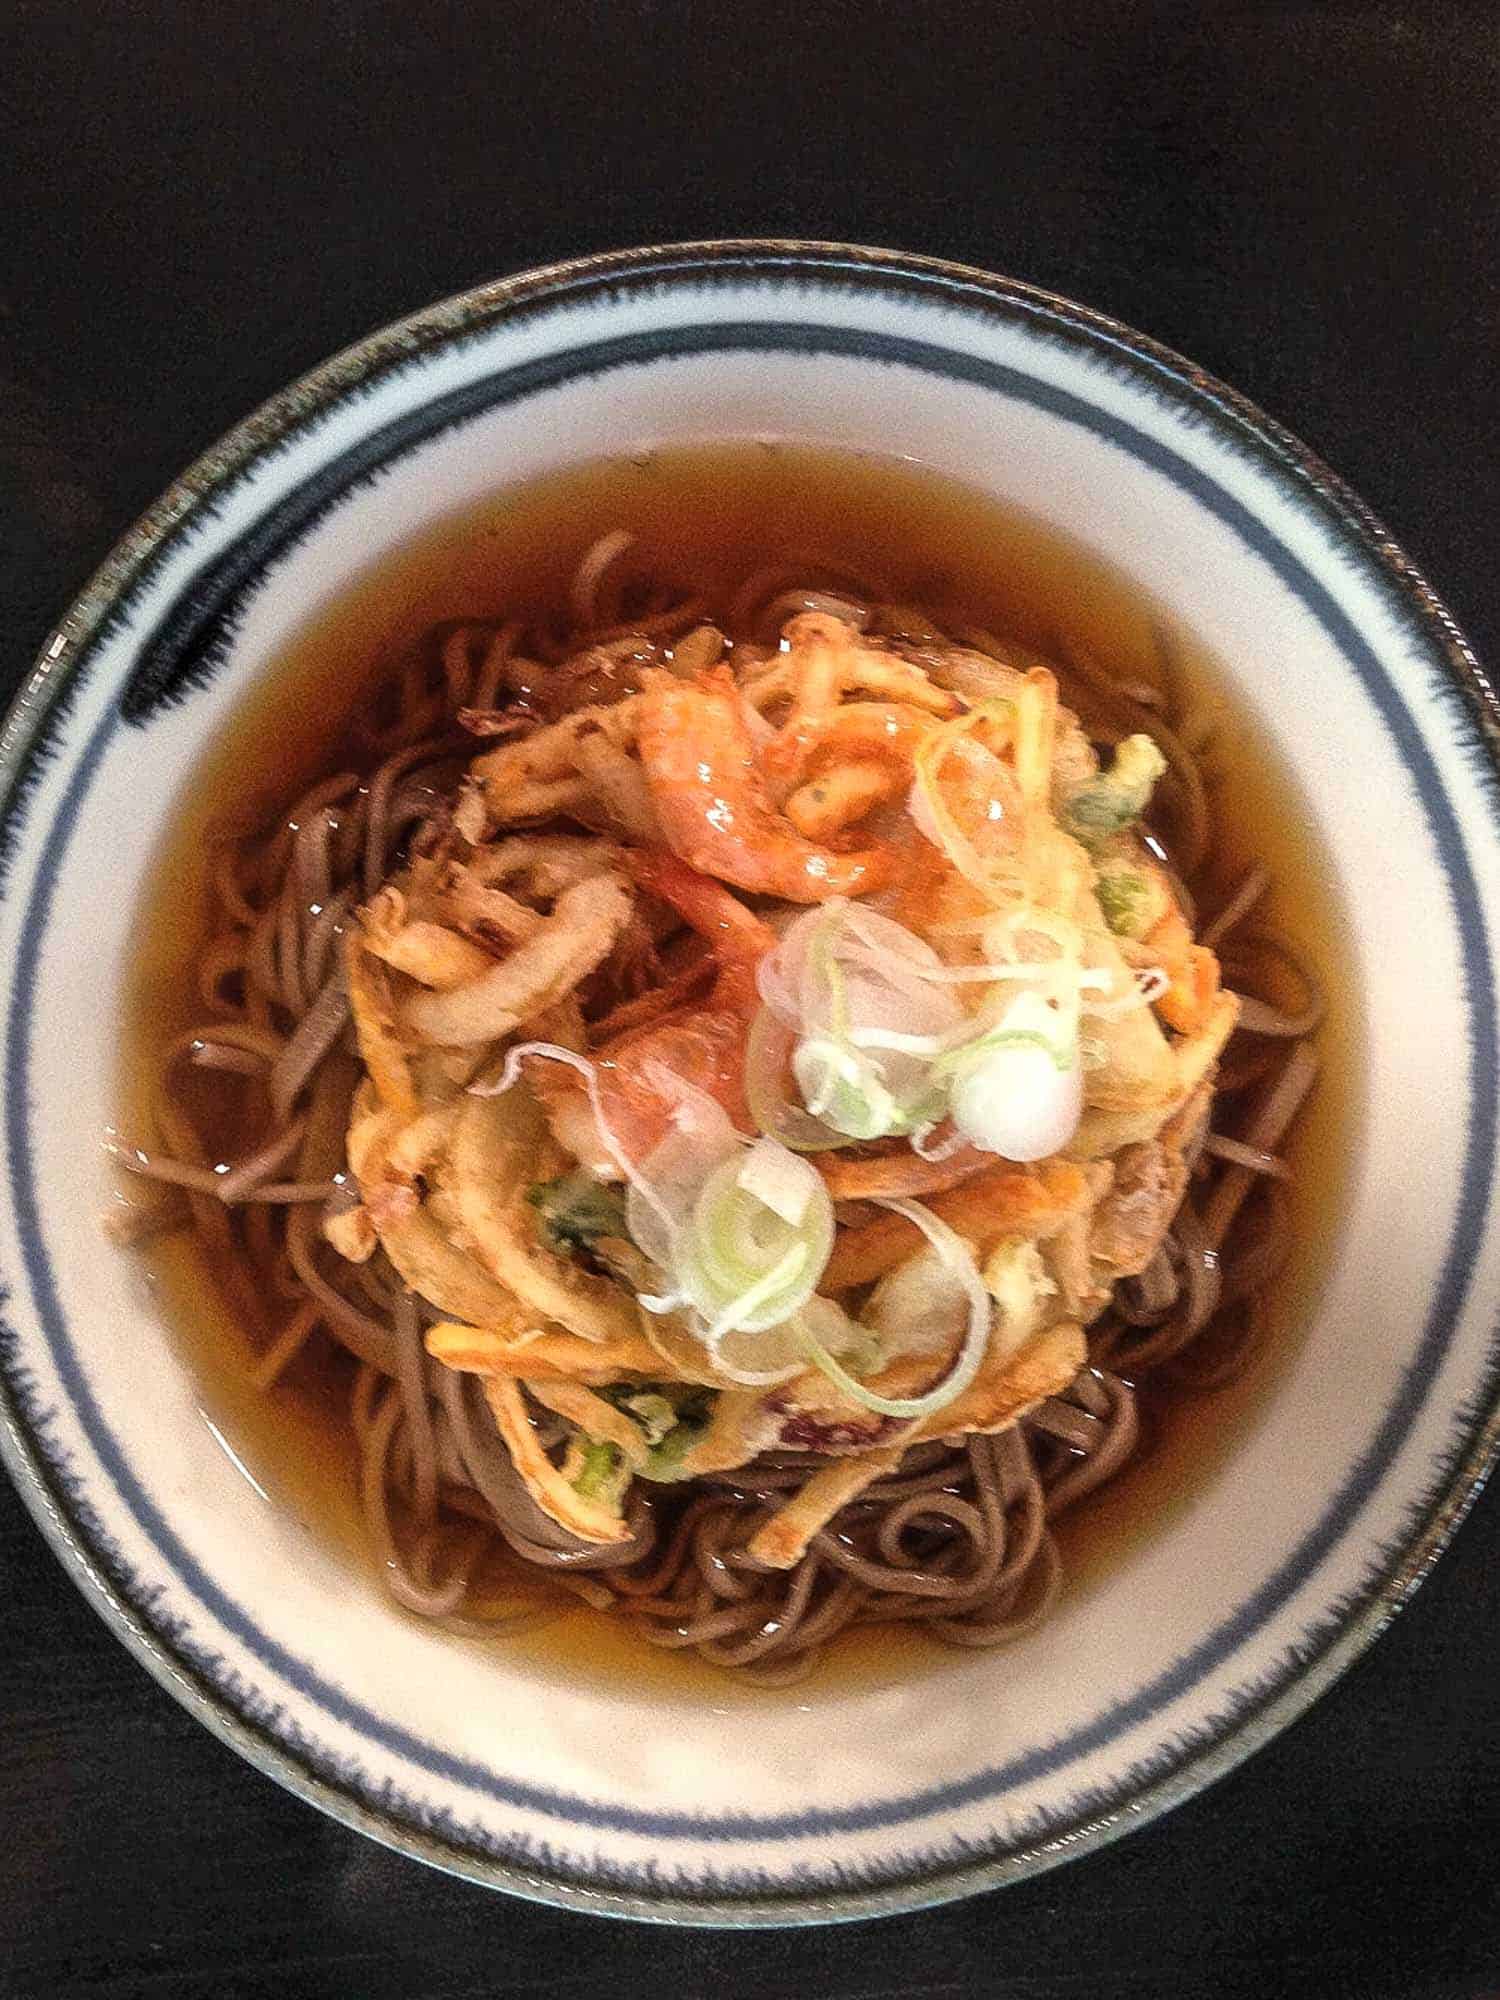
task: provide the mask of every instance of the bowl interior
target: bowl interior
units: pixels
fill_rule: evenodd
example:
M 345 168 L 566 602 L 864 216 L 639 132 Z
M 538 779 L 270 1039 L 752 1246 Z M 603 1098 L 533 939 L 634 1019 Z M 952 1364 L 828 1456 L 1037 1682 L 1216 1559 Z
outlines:
M 5 1121 L 12 1198 L 0 1223 L 16 1463 L 106 1585 L 137 1644 L 263 1764 L 384 1839 L 533 1892 L 723 1918 L 887 1906 L 1045 1859 L 1046 1846 L 1128 1806 L 1158 1805 L 1240 1753 L 1386 1614 L 1454 1500 L 1491 1400 L 1488 1310 L 1500 1264 L 1490 1172 L 1494 1082 L 1489 944 L 1500 892 L 1487 763 L 1433 637 L 1347 520 L 1273 447 L 1150 362 L 1005 295 L 913 290 L 877 267 L 857 283 L 810 266 L 564 292 L 516 314 L 476 312 L 468 330 L 304 398 L 274 450 L 216 468 L 212 508 L 194 500 L 99 626 L 69 644 L 81 664 L 15 812 L 0 930 L 8 1024 Z M 195 774 L 249 703 L 295 740 L 300 705 L 276 670 L 301 630 L 441 516 L 563 465 L 710 439 L 767 437 L 902 457 L 949 475 L 1088 547 L 1217 661 L 1271 851 L 1316 856 L 1320 956 L 1336 975 L 1333 1076 L 1314 1127 L 1318 1188 L 1275 1362 L 1235 1406 L 1233 1434 L 1022 1643 L 994 1655 L 902 1651 L 771 1694 L 705 1672 L 580 1653 L 530 1633 L 486 1645 L 437 1633 L 395 1611 L 370 1572 L 252 1452 L 202 1386 L 143 1265 L 100 1241 L 114 1187 L 97 1135 L 119 1112 L 117 1023 L 128 1004 L 145 884 Z

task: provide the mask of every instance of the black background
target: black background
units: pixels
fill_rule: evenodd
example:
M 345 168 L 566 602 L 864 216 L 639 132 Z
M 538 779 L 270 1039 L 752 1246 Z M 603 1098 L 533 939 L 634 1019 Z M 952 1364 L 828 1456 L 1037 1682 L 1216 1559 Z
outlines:
M 1303 436 L 1363 492 L 1428 571 L 1490 662 L 1500 661 L 1494 480 L 1499 439 L 1500 7 L 1439 4 L 1329 6 L 914 0 L 594 0 L 299 0 L 9 0 L 0 15 L 0 689 L 11 689 L 54 618 L 119 532 L 192 455 L 283 382 L 386 319 L 486 277 L 581 250 L 725 232 L 836 237 L 949 255 L 1055 288 L 1135 324 L 1229 379 Z M 1020 1887 L 928 1915 L 817 1933 L 675 1934 L 532 1908 L 420 1870 L 299 1805 L 212 1740 L 132 1663 L 73 1593 L 8 1489 L 0 1489 L 0 1994 L 23 1996 L 530 1996 L 1064 2000 L 1167 1995 L 1466 1996 L 1500 1991 L 1500 1498 L 1484 1500 L 1412 1610 L 1304 1721 L 1206 1796 L 1104 1853 Z

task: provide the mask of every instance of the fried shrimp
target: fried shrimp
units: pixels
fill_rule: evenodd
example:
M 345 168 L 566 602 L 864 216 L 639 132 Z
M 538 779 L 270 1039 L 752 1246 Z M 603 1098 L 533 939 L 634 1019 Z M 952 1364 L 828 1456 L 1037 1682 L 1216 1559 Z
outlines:
M 695 872 L 671 855 L 659 851 L 631 853 L 627 865 L 637 885 L 673 908 L 710 947 L 717 969 L 705 999 L 618 1034 L 593 1050 L 599 1099 L 613 1140 L 632 1160 L 643 1160 L 669 1133 L 685 1087 L 712 1099 L 740 1129 L 751 1129 L 744 1093 L 744 1055 L 749 1028 L 757 1008 L 755 968 L 775 942 L 775 933 L 710 876 Z M 559 1142 L 597 1173 L 613 1179 L 620 1172 L 576 1072 L 540 1061 L 532 1065 L 532 1082 Z
M 869 892 L 891 878 L 896 857 L 878 845 L 846 851 L 805 838 L 775 806 L 758 757 L 747 708 L 730 672 L 718 667 L 688 685 L 660 672 L 649 675 L 640 702 L 639 748 L 650 794 L 667 845 L 693 868 L 745 890 L 803 904 Z

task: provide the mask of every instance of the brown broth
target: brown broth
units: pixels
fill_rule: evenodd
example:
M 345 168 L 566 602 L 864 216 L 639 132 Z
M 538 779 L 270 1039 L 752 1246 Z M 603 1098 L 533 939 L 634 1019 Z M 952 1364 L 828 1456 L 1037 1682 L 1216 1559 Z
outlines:
M 311 618 L 201 762 L 156 856 L 145 896 L 121 1073 L 122 1125 L 140 1129 L 159 1050 L 200 1014 L 189 971 L 207 926 L 208 833 L 251 828 L 340 761 L 349 717 L 439 621 L 557 612 L 580 553 L 599 535 L 622 524 L 636 534 L 641 568 L 689 582 L 718 606 L 752 569 L 808 556 L 871 580 L 884 595 L 923 606 L 941 623 L 970 622 L 1058 661 L 1083 654 L 1123 680 L 1169 676 L 1205 720 L 1216 887 L 1227 890 L 1254 858 L 1268 862 L 1276 883 L 1265 914 L 1300 943 L 1326 976 L 1343 958 L 1346 920 L 1291 786 L 1203 651 L 1132 584 L 1055 531 L 912 464 L 783 444 L 728 443 L 598 461 L 493 496 L 436 524 Z M 1339 1170 L 1357 1031 L 1348 994 L 1330 977 L 1331 1010 L 1319 1039 L 1325 1072 L 1290 1146 L 1299 1252 L 1271 1302 L 1269 1333 L 1250 1370 L 1229 1388 L 1206 1394 L 1143 1391 L 1144 1445 L 1134 1462 L 1059 1524 L 1071 1591 L 1091 1590 L 1139 1535 L 1204 1499 L 1236 1436 L 1252 1421 L 1287 1350 L 1313 1311 L 1341 1197 Z M 268 1395 L 251 1386 L 250 1371 L 265 1342 L 226 1301 L 195 1238 L 181 1233 L 142 1250 L 164 1316 L 199 1380 L 203 1410 L 271 1499 L 366 1563 L 346 1417 L 348 1365 L 332 1348 L 315 1344 Z M 493 1642 L 513 1656 L 606 1678 L 652 1666 L 655 1684 L 721 1701 L 749 1696 L 729 1677 L 689 1656 L 659 1653 L 606 1617 L 583 1610 L 532 1614 Z M 916 1631 L 849 1634 L 838 1648 L 836 1671 L 872 1685 L 956 1657 Z M 289 733 L 287 715 L 313 719 Z

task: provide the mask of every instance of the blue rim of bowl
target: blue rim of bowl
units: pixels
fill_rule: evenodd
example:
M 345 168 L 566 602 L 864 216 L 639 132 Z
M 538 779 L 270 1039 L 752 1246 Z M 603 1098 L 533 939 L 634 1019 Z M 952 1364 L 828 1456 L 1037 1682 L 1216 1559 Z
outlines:
M 1163 347 L 1083 307 L 967 267 L 851 246 L 731 241 L 612 253 L 528 273 L 440 303 L 362 341 L 283 392 L 198 460 L 112 552 L 51 639 L 7 718 L 0 761 L 6 818 L 20 805 L 31 753 L 42 747 L 90 647 L 208 497 L 291 432 L 318 420 L 349 394 L 502 319 L 558 306 L 631 281 L 829 275 L 981 308 L 1095 352 L 1108 349 L 1131 374 L 1192 409 L 1216 415 L 1221 437 L 1296 479 L 1343 539 L 1354 538 L 1387 576 L 1391 604 L 1460 691 L 1491 766 L 1500 764 L 1500 703 L 1449 613 L 1367 508 L 1303 446 L 1240 397 Z M 1313 1660 L 1292 1666 L 1270 1694 L 1237 1712 L 1215 1738 L 1087 1821 L 1006 1852 L 927 1867 L 913 1855 L 913 1874 L 873 1887 L 703 1896 L 627 1893 L 497 1860 L 379 1812 L 307 1766 L 230 1707 L 135 1609 L 110 1579 L 41 1457 L 7 1383 L 5 1453 L 24 1498 L 78 1584 L 114 1630 L 174 1695 L 257 1766 L 359 1830 L 430 1863 L 544 1900 L 614 1914 L 696 1923 L 782 1923 L 875 1915 L 948 1899 L 1027 1874 L 1095 1846 L 1189 1795 L 1246 1756 L 1301 1712 L 1389 1621 L 1464 1516 L 1500 1443 L 1500 1421 L 1491 1402 L 1474 1415 L 1467 1448 L 1392 1556 L 1389 1567 Z

